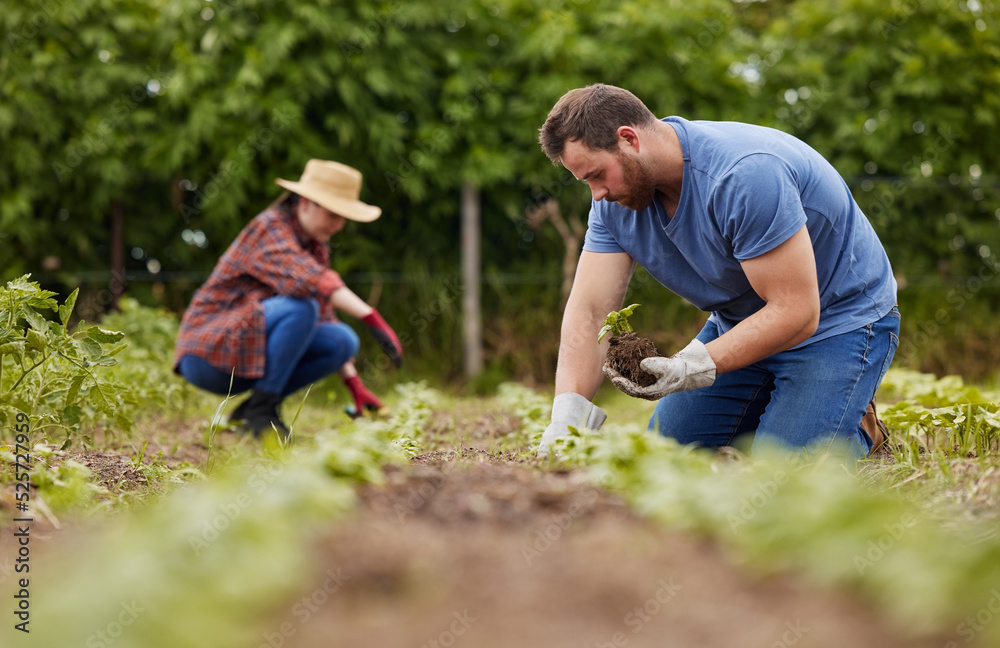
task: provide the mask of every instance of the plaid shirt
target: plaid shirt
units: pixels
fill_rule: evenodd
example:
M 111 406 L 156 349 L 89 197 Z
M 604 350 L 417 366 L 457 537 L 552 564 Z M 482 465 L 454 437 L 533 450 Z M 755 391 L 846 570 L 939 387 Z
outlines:
M 265 346 L 266 338 L 263 300 L 278 295 L 317 299 L 320 305 L 320 321 L 333 321 L 335 317 L 329 298 L 332 292 L 345 285 L 339 275 L 329 268 L 329 250 L 326 245 L 311 238 L 302 227 L 298 219 L 287 209 L 272 206 L 254 218 L 241 232 L 220 259 L 207 281 L 198 289 L 183 317 L 175 351 L 175 372 L 181 358 L 188 353 L 197 356 L 224 372 L 251 379 L 261 377 L 265 370 Z

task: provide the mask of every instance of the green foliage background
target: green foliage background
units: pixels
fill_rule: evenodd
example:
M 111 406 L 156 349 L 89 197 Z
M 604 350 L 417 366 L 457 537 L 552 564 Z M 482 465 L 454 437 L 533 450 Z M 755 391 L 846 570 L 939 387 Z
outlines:
M 569 88 L 602 81 L 630 88 L 658 114 L 763 123 L 797 134 L 825 154 L 844 175 L 884 241 L 899 277 L 904 336 L 897 362 L 931 371 L 991 376 L 1000 354 L 992 343 L 1000 208 L 997 168 L 1000 58 L 995 1 L 769 0 L 757 2 L 657 0 L 425 1 L 279 0 L 4 0 L 0 2 L 0 275 L 5 281 L 29 272 L 63 296 L 82 285 L 78 313 L 89 320 L 106 307 L 110 293 L 109 222 L 115 204 L 125 213 L 126 291 L 145 303 L 180 310 L 241 226 L 277 196 L 274 177 L 296 178 L 308 158 L 338 159 L 365 173 L 364 199 L 384 208 L 384 217 L 371 226 L 353 226 L 333 240 L 334 265 L 363 297 L 373 297 L 397 331 L 411 334 L 408 367 L 450 378 L 460 373 L 459 190 L 467 181 L 482 189 L 485 330 L 490 376 L 550 380 L 561 311 L 559 288 L 562 242 L 552 229 L 531 230 L 524 221 L 524 208 L 553 197 L 565 212 L 586 216 L 590 194 L 564 170 L 550 166 L 534 140 L 551 104 Z M 666 349 L 684 343 L 702 316 L 639 273 L 627 298 L 647 305 L 634 324 Z

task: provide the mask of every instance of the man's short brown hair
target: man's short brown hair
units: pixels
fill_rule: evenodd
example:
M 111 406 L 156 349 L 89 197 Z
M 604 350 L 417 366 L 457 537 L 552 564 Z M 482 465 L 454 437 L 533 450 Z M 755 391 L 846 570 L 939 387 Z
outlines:
M 577 141 L 594 150 L 614 150 L 617 146 L 617 130 L 620 126 L 645 127 L 656 121 L 655 115 L 632 93 L 622 88 L 603 84 L 594 84 L 589 86 L 572 90 L 563 95 L 551 110 L 545 122 L 539 131 L 539 141 L 544 152 L 554 164 L 559 164 L 567 141 Z

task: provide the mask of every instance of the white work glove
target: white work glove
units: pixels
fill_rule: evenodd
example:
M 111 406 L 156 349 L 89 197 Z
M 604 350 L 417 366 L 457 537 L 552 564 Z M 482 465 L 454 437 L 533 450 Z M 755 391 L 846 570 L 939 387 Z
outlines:
M 657 377 L 657 382 L 647 387 L 641 387 L 621 375 L 607 364 L 603 367 L 605 375 L 623 392 L 630 396 L 650 400 L 657 400 L 668 394 L 713 385 L 716 375 L 716 366 L 703 343 L 696 339 L 671 357 L 653 357 L 643 359 L 640 364 L 641 368 Z
M 598 430 L 608 417 L 605 412 L 580 394 L 570 392 L 555 396 L 552 407 L 551 422 L 544 432 L 537 452 L 539 456 L 547 456 L 551 445 L 558 439 L 569 435 L 569 425 L 580 430 L 586 429 Z

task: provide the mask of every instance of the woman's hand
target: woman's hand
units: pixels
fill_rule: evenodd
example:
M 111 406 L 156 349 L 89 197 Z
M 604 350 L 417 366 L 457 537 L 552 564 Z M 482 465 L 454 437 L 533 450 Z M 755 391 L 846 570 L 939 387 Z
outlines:
M 398 369 L 401 365 L 402 359 L 402 347 L 397 335 L 376 310 L 372 309 L 371 313 L 361 319 L 369 328 L 373 336 L 383 350 L 390 358 Z

